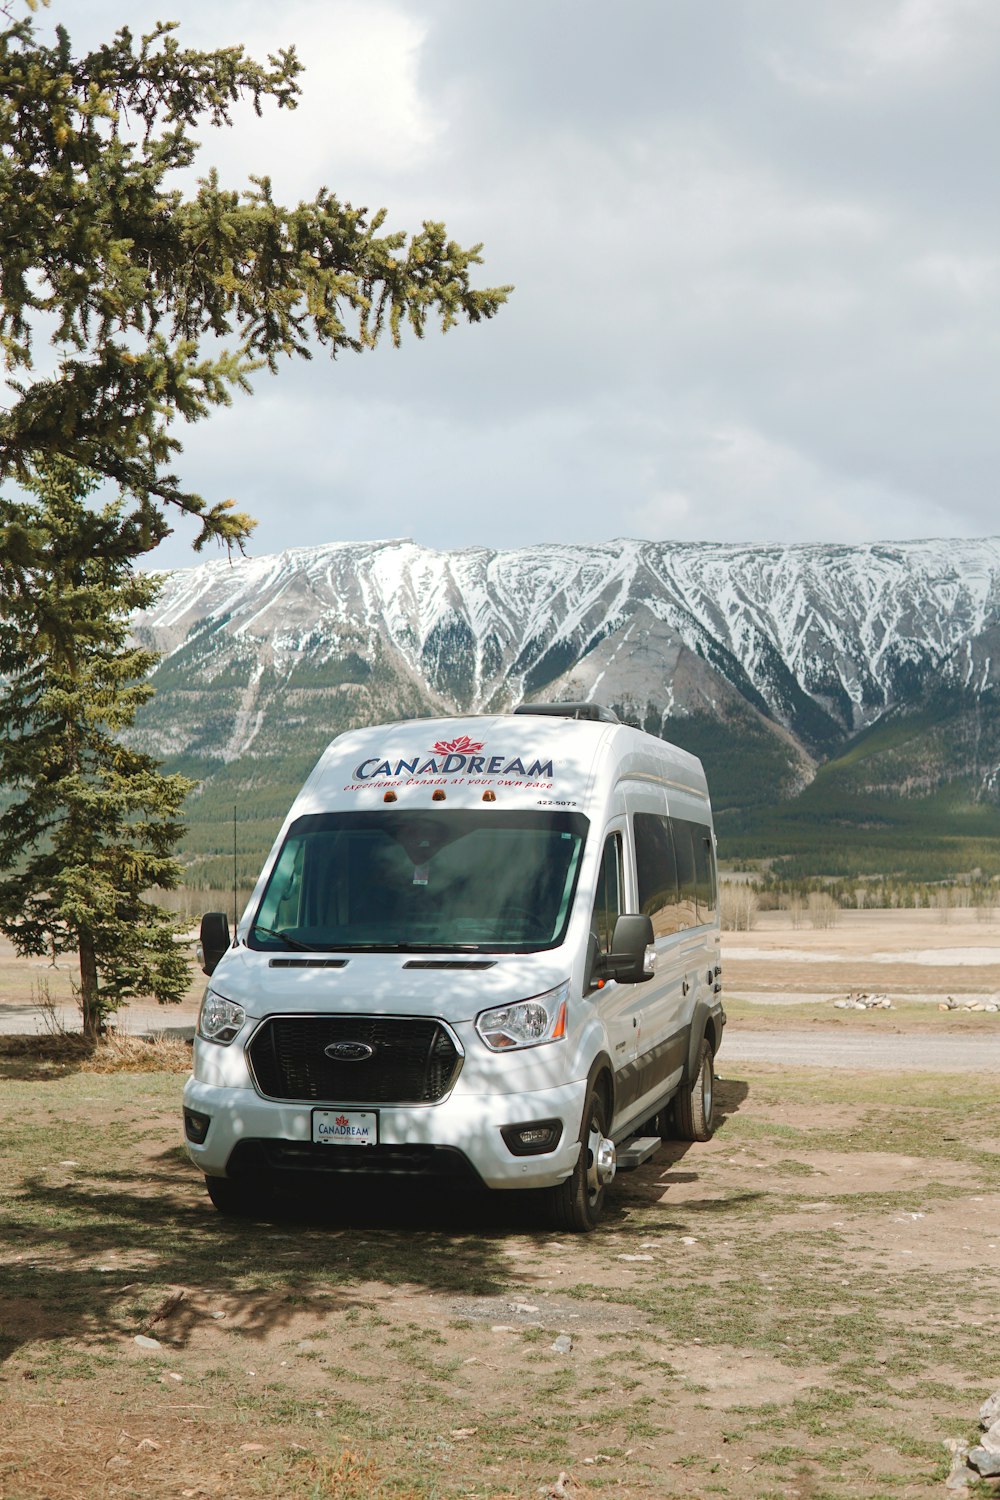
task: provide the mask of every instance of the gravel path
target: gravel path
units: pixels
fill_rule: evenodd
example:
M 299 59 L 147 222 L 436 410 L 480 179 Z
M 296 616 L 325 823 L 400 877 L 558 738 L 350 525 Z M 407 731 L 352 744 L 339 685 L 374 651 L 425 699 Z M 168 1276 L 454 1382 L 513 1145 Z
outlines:
M 766 1062 L 802 1066 L 835 1067 L 855 1069 L 1000 1073 L 1000 1025 L 995 1035 L 983 1034 L 972 1036 L 893 1033 L 882 1038 L 868 1030 L 854 1034 L 817 1028 L 801 1030 L 740 1031 L 738 1022 L 731 1022 L 726 1028 L 719 1066 L 723 1076 L 739 1062 Z M 123 1009 L 116 1018 L 120 1029 L 133 1035 L 154 1032 L 183 1037 L 193 1037 L 198 1008 L 190 1003 L 177 1007 L 161 1007 L 137 1004 Z M 0 1034 L 45 1034 L 46 1026 L 41 1010 L 31 1004 L 0 1004 Z M 79 1029 L 79 1014 L 67 1007 L 59 1010 L 60 1023 L 69 1030 Z
M 879 1037 L 870 1032 L 854 1035 L 819 1030 L 768 1032 L 741 1031 L 732 1024 L 727 1027 L 719 1059 L 721 1074 L 740 1062 L 771 1062 L 792 1065 L 884 1070 L 1000 1073 L 1000 1034 L 971 1036 L 898 1034 Z
M 121 1031 L 134 1035 L 154 1033 L 177 1037 L 193 1037 L 197 1018 L 197 1006 L 187 1003 L 179 1006 L 164 1006 L 136 1004 L 122 1008 L 113 1020 Z M 45 1014 L 38 1006 L 28 1003 L 0 1003 L 0 1035 L 44 1035 L 50 1030 Z M 80 1014 L 75 1007 L 57 1006 L 53 1017 L 61 1030 L 80 1031 Z
M 1000 1073 L 1000 1028 L 995 1036 L 917 1035 L 895 1034 L 881 1038 L 868 1034 L 848 1035 L 813 1031 L 761 1032 L 735 1032 L 730 1026 L 724 1041 L 723 1068 L 728 1060 L 759 1061 L 805 1066 L 884 1070 Z M 136 1009 L 122 1024 L 122 1029 L 136 1033 L 151 1031 L 179 1037 L 193 1038 L 196 1013 L 182 1018 L 167 1010 L 152 1008 L 140 1011 Z

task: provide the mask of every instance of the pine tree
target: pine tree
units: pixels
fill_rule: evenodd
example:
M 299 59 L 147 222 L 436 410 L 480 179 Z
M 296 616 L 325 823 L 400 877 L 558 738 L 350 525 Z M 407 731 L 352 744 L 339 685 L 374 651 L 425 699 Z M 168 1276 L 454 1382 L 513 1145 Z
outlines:
M 156 760 L 124 743 L 122 737 L 153 690 L 146 679 L 158 659 L 130 640 L 129 615 L 155 600 L 161 580 L 135 571 L 132 558 L 152 544 L 124 514 L 122 502 L 94 506 L 95 476 L 56 459 L 26 481 L 33 499 L 0 502 L 0 782 L 12 799 L 0 816 L 0 928 L 21 955 L 77 953 L 80 967 L 79 995 L 85 1036 L 97 1038 L 109 1016 L 130 996 L 153 995 L 162 1003 L 180 1000 L 189 985 L 190 965 L 171 918 L 143 895 L 152 887 L 176 887 L 181 872 L 173 852 L 181 832 L 180 807 L 194 783 L 179 775 L 163 776 Z
M 0 0 L 0 368 L 15 396 L 0 408 L 0 479 L 23 484 L 46 457 L 57 455 L 98 474 L 126 497 L 144 535 L 159 539 L 170 530 L 168 517 L 184 513 L 200 521 L 195 547 L 212 538 L 241 547 L 254 523 L 227 499 L 211 501 L 183 487 L 170 467 L 179 450 L 175 422 L 199 420 L 249 386 L 251 372 L 323 346 L 332 355 L 372 348 L 384 330 L 398 343 L 406 326 L 419 338 L 433 316 L 443 326 L 493 317 L 510 289 L 475 290 L 470 281 L 482 247 L 463 248 L 448 237 L 443 223 L 427 222 L 414 234 L 384 231 L 385 214 L 342 203 L 325 188 L 290 209 L 276 202 L 267 178 L 251 178 L 248 190 L 229 191 L 211 173 L 189 194 L 183 188 L 198 151 L 195 128 L 230 125 L 233 105 L 242 98 L 294 109 L 301 66 L 291 48 L 259 65 L 237 45 L 206 53 L 180 45 L 174 24 L 160 23 L 138 40 L 123 26 L 109 42 L 78 57 L 63 26 L 47 44 L 30 18 L 12 20 L 17 0 Z M 53 344 L 56 358 L 35 369 L 38 341 Z
M 206 52 L 180 45 L 174 24 L 160 23 L 138 40 L 123 26 L 108 43 L 77 55 L 63 26 L 46 42 L 30 16 L 14 17 L 36 0 L 0 0 L 0 478 L 34 498 L 0 500 L 0 793 L 14 799 L 0 817 L 0 927 L 23 953 L 78 951 L 85 1026 L 94 1035 L 124 997 L 145 992 L 176 1000 L 186 986 L 186 967 L 165 917 L 141 897 L 145 888 L 175 884 L 179 811 L 190 782 L 160 774 L 157 763 L 120 739 L 151 690 L 145 678 L 155 659 L 128 641 L 128 614 L 152 601 L 157 585 L 132 567 L 184 515 L 197 521 L 196 549 L 212 538 L 242 548 L 254 522 L 228 499 L 207 499 L 183 486 L 171 469 L 179 451 L 178 420 L 199 421 L 282 357 L 370 350 L 384 332 L 398 344 L 406 327 L 419 338 L 434 317 L 443 326 L 493 317 L 510 288 L 476 289 L 471 283 L 482 247 L 462 248 L 434 221 L 412 233 L 384 230 L 386 214 L 342 203 L 325 187 L 292 208 L 276 203 L 268 179 L 252 177 L 246 190 L 227 190 L 212 173 L 188 190 L 202 126 L 228 126 L 238 100 L 295 108 L 301 67 L 291 48 L 259 65 L 237 45 Z M 122 498 L 102 509 L 86 502 L 97 486 Z

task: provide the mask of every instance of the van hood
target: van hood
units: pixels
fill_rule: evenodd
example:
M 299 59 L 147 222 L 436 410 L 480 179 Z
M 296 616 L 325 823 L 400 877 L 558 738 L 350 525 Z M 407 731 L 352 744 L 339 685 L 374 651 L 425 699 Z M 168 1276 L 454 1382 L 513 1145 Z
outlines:
M 408 953 L 278 954 L 241 947 L 228 950 L 208 982 L 213 991 L 239 1003 L 256 1020 L 270 1014 L 309 1012 L 319 1014 L 431 1015 L 453 1023 L 472 1021 L 482 1010 L 536 996 L 569 979 L 571 968 L 564 950 L 540 954 L 418 954 Z

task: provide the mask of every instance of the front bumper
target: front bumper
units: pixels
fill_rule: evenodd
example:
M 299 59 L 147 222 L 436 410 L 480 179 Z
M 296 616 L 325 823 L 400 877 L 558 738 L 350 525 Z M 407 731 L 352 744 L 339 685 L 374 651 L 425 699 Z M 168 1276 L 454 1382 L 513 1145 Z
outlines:
M 265 1100 L 253 1088 L 227 1087 L 190 1078 L 184 1089 L 184 1108 L 210 1117 L 204 1143 L 185 1142 L 191 1161 L 209 1176 L 250 1175 L 258 1171 L 332 1173 L 387 1172 L 398 1175 L 452 1175 L 465 1173 L 464 1161 L 475 1178 L 490 1188 L 508 1189 L 556 1186 L 570 1175 L 577 1161 L 586 1079 L 530 1092 L 482 1094 L 456 1092 L 436 1104 L 408 1106 L 378 1106 L 379 1143 L 377 1147 L 312 1146 L 312 1105 Z M 534 1157 L 512 1154 L 500 1132 L 506 1126 L 556 1118 L 563 1122 L 562 1136 L 555 1149 Z

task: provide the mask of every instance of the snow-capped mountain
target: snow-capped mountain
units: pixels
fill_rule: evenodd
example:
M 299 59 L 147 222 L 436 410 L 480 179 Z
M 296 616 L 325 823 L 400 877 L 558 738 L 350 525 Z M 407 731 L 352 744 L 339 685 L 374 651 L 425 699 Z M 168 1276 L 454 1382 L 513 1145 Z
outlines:
M 157 605 L 135 622 L 138 636 L 164 655 L 155 678 L 158 694 L 140 725 L 143 738 L 163 756 L 192 755 L 222 761 L 315 749 L 350 723 L 438 711 L 498 709 L 532 698 L 583 698 L 616 705 L 638 721 L 675 738 L 678 723 L 725 724 L 735 743 L 749 733 L 781 759 L 785 793 L 809 779 L 812 766 L 887 714 L 909 711 L 942 686 L 991 704 L 1000 671 L 1000 538 L 843 546 L 752 546 L 615 541 L 596 545 L 545 545 L 510 551 L 435 552 L 408 541 L 320 546 L 257 559 L 220 560 L 169 575 Z

